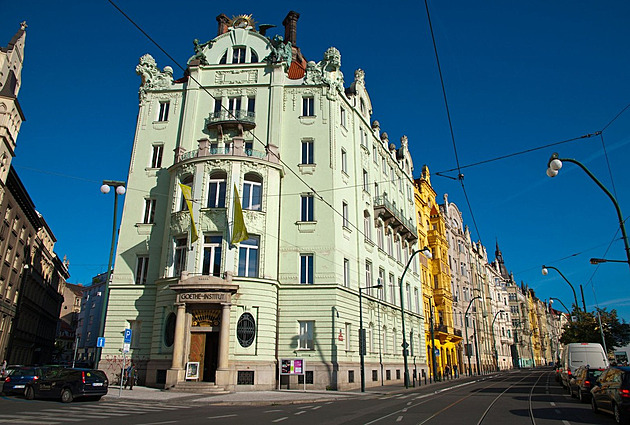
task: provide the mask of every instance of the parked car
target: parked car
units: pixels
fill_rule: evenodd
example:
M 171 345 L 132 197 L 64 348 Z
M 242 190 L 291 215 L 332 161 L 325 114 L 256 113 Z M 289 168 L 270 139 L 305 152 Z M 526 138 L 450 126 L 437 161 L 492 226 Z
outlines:
M 4 381 L 11 371 L 17 368 L 22 367 L 21 365 L 8 365 L 5 370 L 0 376 L 0 381 Z
M 630 367 L 623 367 L 613 366 L 604 371 L 597 380 L 591 391 L 591 400 L 592 410 L 595 412 L 602 410 L 612 412 L 618 424 L 630 422 Z
M 35 398 L 57 398 L 66 403 L 71 402 L 74 398 L 87 397 L 94 400 L 98 400 L 108 392 L 108 380 L 106 374 L 100 370 L 88 369 L 54 368 L 47 371 L 41 378 L 26 386 L 24 394 L 26 399 L 31 400 Z
M 572 396 L 577 397 L 582 402 L 588 402 L 590 399 L 590 392 L 597 379 L 606 369 L 595 369 L 582 366 L 577 369 L 569 382 L 569 390 Z
M 23 366 L 21 367 L 16 367 L 10 370 L 8 376 L 5 378 L 2 389 L 2 393 L 8 395 L 23 395 L 27 385 L 31 385 L 41 377 L 46 370 L 39 367 L 33 367 Z
M 562 352 L 560 379 L 562 386 L 569 389 L 569 383 L 573 374 L 579 367 L 584 366 L 597 369 L 605 369 L 609 366 L 607 358 L 602 346 L 598 343 L 571 343 L 564 346 Z

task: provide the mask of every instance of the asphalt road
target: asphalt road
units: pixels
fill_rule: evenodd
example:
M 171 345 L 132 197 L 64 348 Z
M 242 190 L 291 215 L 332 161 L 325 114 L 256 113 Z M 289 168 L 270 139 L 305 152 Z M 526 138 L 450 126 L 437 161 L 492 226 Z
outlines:
M 34 400 L 29 401 L 16 397 L 0 397 L 0 423 L 23 424 L 65 424 L 70 423 L 156 425 L 179 424 L 290 424 L 310 425 L 321 424 L 413 424 L 417 425 L 428 424 L 491 424 L 526 425 L 614 424 L 612 416 L 592 413 L 589 404 L 582 404 L 568 396 L 555 380 L 551 371 L 546 369 L 508 372 L 485 379 L 466 382 L 457 381 L 437 392 L 430 385 L 386 395 L 375 394 L 343 400 L 304 404 L 258 406 L 244 405 L 211 405 L 194 401 L 196 396 L 167 403 L 157 403 L 128 400 L 106 399 L 96 402 L 75 402 L 65 405 L 55 401 Z

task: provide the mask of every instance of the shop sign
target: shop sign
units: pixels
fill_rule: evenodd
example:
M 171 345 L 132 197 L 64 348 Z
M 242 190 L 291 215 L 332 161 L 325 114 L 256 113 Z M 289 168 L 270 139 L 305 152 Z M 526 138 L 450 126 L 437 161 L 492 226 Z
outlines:
M 228 302 L 231 300 L 230 293 L 214 292 L 191 292 L 187 293 L 179 293 L 177 296 L 177 302 L 194 303 L 209 303 Z

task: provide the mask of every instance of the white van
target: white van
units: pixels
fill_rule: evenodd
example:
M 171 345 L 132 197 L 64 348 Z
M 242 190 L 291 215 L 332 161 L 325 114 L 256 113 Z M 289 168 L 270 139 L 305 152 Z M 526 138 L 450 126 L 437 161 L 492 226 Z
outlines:
M 560 375 L 560 379 L 563 386 L 569 388 L 569 383 L 575 370 L 581 366 L 587 366 L 592 369 L 605 369 L 609 366 L 606 354 L 600 343 L 571 343 L 564 345 L 562 351 L 561 368 Z

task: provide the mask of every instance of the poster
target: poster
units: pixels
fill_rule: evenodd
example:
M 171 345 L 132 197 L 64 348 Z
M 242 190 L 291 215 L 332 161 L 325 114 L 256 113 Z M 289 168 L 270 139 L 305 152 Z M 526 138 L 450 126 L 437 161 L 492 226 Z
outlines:
M 186 375 L 185 380 L 192 379 L 198 379 L 199 377 L 199 362 L 188 362 L 186 366 Z

